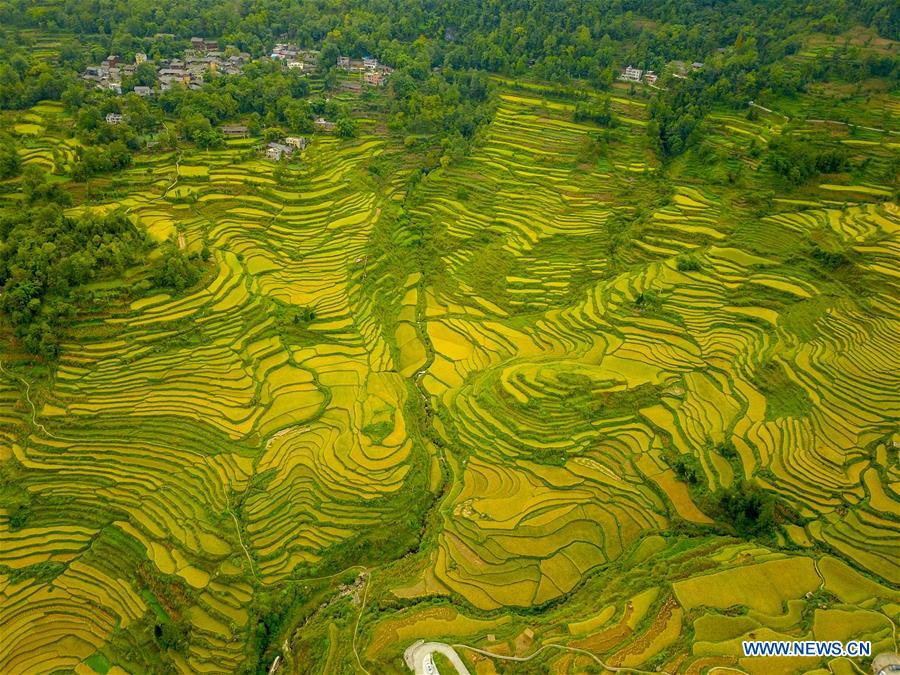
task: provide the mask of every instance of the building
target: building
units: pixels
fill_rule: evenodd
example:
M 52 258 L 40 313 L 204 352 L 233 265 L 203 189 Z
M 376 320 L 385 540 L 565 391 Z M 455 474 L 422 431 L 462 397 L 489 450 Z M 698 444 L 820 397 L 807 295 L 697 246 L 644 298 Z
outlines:
M 191 37 L 191 48 L 197 51 L 218 51 L 218 40 L 206 40 L 205 38 L 197 37 Z
M 363 57 L 363 68 L 367 70 L 375 70 L 378 66 L 378 59 L 371 57 Z
M 186 49 L 182 58 L 163 59 L 156 63 L 149 62 L 145 53 L 140 52 L 135 55 L 135 64 L 122 64 L 117 56 L 111 54 L 100 65 L 87 67 L 80 77 L 91 82 L 100 89 L 121 94 L 121 81 L 135 74 L 138 63 L 150 63 L 154 67 L 160 91 L 170 91 L 174 86 L 182 84 L 193 89 L 200 88 L 207 73 L 237 75 L 242 72 L 243 65 L 251 60 L 251 54 L 242 53 L 226 57 L 214 47 L 218 46 L 217 42 L 194 37 L 192 44 L 200 49 Z M 152 91 L 135 89 L 139 96 L 151 95 Z
M 267 157 L 275 161 L 279 161 L 284 157 L 290 158 L 293 152 L 293 148 L 283 144 L 275 142 L 271 142 L 267 145 L 266 154 Z
M 307 140 L 303 137 L 285 137 L 285 144 L 293 147 L 300 151 L 304 150 L 307 145 Z
M 124 116 L 118 113 L 108 113 L 105 118 L 106 122 L 111 125 L 118 125 L 124 121 Z
M 152 92 L 151 88 L 147 86 L 134 86 L 134 93 L 139 96 L 143 97 L 150 96 Z
M 384 83 L 384 76 L 382 72 L 378 71 L 368 71 L 363 74 L 363 79 L 365 83 L 371 86 L 382 86 Z
M 314 120 L 314 126 L 318 129 L 324 131 L 334 131 L 336 124 L 321 117 L 319 117 Z
M 224 136 L 228 138 L 245 138 L 249 136 L 249 131 L 247 126 L 241 125 L 227 125 L 221 127 L 221 131 Z
M 628 65 L 620 76 L 620 80 L 635 82 L 640 82 L 643 74 L 643 70 Z
M 701 62 L 694 62 L 690 65 L 694 71 L 700 70 L 703 66 L 704 64 Z
M 274 60 L 294 60 L 299 53 L 299 49 L 296 45 L 288 43 L 276 43 L 272 50 L 270 57 Z
M 350 66 L 350 57 L 346 56 L 338 56 L 336 63 L 337 67 L 345 70 L 349 70 Z
M 651 85 L 655 85 L 658 80 L 658 76 L 652 71 L 647 71 L 644 75 L 644 80 L 647 84 Z
M 313 71 L 317 69 L 320 52 L 317 50 L 302 50 L 299 55 L 304 64 L 304 71 Z

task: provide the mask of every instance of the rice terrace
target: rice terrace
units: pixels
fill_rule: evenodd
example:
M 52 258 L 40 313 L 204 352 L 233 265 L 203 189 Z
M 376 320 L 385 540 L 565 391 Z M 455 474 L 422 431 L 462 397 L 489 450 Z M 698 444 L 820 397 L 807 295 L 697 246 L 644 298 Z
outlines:
M 0 674 L 248 673 L 473 673 L 855 674 L 900 671 L 900 10 L 890 2 L 661 1 L 455 2 L 439 7 L 402 0 L 211 2 L 0 0 Z M 837 645 L 837 651 L 754 656 L 745 645 L 767 641 Z

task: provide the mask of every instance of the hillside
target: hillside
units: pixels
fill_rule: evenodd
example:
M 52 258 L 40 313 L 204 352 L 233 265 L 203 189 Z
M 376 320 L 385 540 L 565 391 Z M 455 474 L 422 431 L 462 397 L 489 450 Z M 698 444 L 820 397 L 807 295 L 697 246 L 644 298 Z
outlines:
M 268 64 L 148 103 L 66 82 L 62 92 L 1 111 L 0 198 L 0 616 L 1 673 L 410 673 L 403 654 L 417 639 L 448 644 L 472 673 L 706 672 L 860 672 L 872 659 L 743 656 L 742 640 L 869 640 L 874 654 L 897 651 L 896 623 L 900 620 L 900 397 L 900 111 L 896 43 L 875 19 L 836 38 L 810 28 L 797 51 L 739 70 L 744 39 L 678 78 L 677 54 L 658 54 L 659 85 L 551 77 L 552 67 L 516 74 L 514 64 L 462 63 L 433 71 L 398 64 L 387 87 L 367 88 L 330 67 L 302 80 Z M 17 27 L 46 41 L 33 63 L 55 64 L 75 25 Z M 285 162 L 265 157 L 266 142 L 301 132 L 308 143 Z M 221 123 L 248 125 L 246 137 L 220 137 Z M 340 128 L 310 127 L 320 114 L 339 120 Z M 661 6 L 644 20 L 670 24 Z M 434 659 L 443 674 L 454 668 L 443 653 Z M 115 108 L 125 123 L 103 120 Z

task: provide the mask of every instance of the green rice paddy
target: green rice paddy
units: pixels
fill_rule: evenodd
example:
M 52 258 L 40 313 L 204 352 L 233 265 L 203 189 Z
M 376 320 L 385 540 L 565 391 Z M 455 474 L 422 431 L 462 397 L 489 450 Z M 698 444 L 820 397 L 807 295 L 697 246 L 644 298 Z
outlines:
M 353 672 L 358 659 L 369 672 L 402 672 L 399 656 L 416 638 L 460 642 L 501 654 L 528 655 L 546 643 L 590 651 L 610 666 L 700 673 L 717 666 L 753 673 L 772 672 L 740 651 L 742 639 L 869 639 L 877 652 L 896 649 L 900 482 L 897 459 L 900 374 L 900 219 L 895 184 L 874 179 L 896 152 L 884 135 L 866 133 L 848 147 L 871 168 L 863 178 L 830 177 L 799 195 L 777 192 L 763 213 L 747 194 L 773 178 L 746 149 L 780 134 L 784 120 L 719 111 L 711 117 L 704 145 L 749 176 L 742 187 L 704 174 L 704 162 L 688 158 L 664 170 L 646 142 L 647 105 L 618 91 L 613 105 L 622 125 L 598 146 L 599 127 L 572 121 L 572 107 L 563 97 L 501 88 L 499 108 L 483 142 L 464 161 L 434 170 L 408 190 L 413 169 L 400 141 L 366 126 L 357 140 L 319 137 L 282 173 L 235 142 L 224 150 L 142 155 L 115 179 L 117 195 L 86 206 L 119 209 L 154 238 L 212 252 L 210 274 L 187 294 L 135 297 L 75 322 L 56 371 L 42 377 L 8 351 L 0 383 L 0 455 L 29 514 L 22 524 L 0 509 L 0 672 L 148 672 L 163 662 L 171 672 L 236 672 L 254 656 L 262 601 L 292 592 L 299 616 L 265 653 L 306 659 L 313 672 Z M 778 528 L 765 541 L 744 540 L 728 532 L 706 497 L 750 478 L 778 499 Z M 21 142 L 23 160 L 65 174 L 74 154 L 73 141 L 34 130 L 59 108 L 47 102 L 9 125 Z M 392 557 L 390 530 L 417 508 L 425 523 L 421 543 Z M 185 626 L 184 645 L 147 654 L 146 637 L 157 622 Z M 557 672 L 584 672 L 594 661 L 576 652 L 549 649 L 536 661 Z M 819 242 L 844 251 L 853 270 L 822 271 L 808 253 Z M 365 602 L 335 590 L 361 572 L 366 567 Z M 302 327 L 284 321 L 285 308 L 313 308 L 316 318 Z M 839 662 L 807 658 L 784 669 L 842 668 Z M 677 472 L 678 456 L 696 461 L 693 483 Z M 491 659 L 477 658 L 477 672 L 494 672 Z

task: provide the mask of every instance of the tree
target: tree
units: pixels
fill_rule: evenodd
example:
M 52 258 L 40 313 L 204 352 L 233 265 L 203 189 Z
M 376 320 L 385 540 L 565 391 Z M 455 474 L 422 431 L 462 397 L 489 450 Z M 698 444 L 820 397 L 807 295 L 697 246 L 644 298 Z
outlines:
M 832 173 L 846 170 L 849 166 L 849 158 L 846 150 L 834 148 L 818 149 L 803 140 L 790 136 L 780 136 L 769 143 L 768 163 L 778 173 L 786 177 L 791 183 L 800 184 L 820 173 Z
M 155 86 L 157 79 L 155 65 L 145 61 L 136 66 L 134 74 L 127 83 L 127 88 L 132 89 L 136 86 L 144 86 L 151 87 Z
M 174 242 L 170 240 L 163 244 L 160 258 L 151 274 L 151 281 L 158 287 L 172 290 L 179 292 L 195 284 L 200 279 L 200 270 L 195 262 L 196 258 L 192 258 L 185 254 Z
M 722 490 L 717 495 L 717 508 L 722 519 L 733 527 L 739 534 L 746 535 L 764 534 L 770 532 L 774 526 L 774 511 L 775 501 L 772 495 L 745 481 Z
M 348 116 L 340 117 L 336 122 L 336 128 L 338 135 L 342 138 L 352 138 L 356 136 L 357 132 L 357 124 L 355 120 Z
M 4 244 L 0 247 L 0 310 L 28 351 L 52 361 L 58 356 L 60 337 L 77 312 L 72 298 L 80 286 L 108 274 L 118 274 L 142 257 L 147 245 L 145 237 L 121 214 L 101 216 L 88 212 L 76 218 L 66 217 L 53 189 L 49 189 L 43 173 L 29 166 L 23 178 L 31 208 L 0 221 L 0 235 Z
M 21 167 L 21 159 L 17 150 L 17 146 L 12 138 L 7 136 L 0 136 L 0 179 L 6 179 L 18 175 Z

